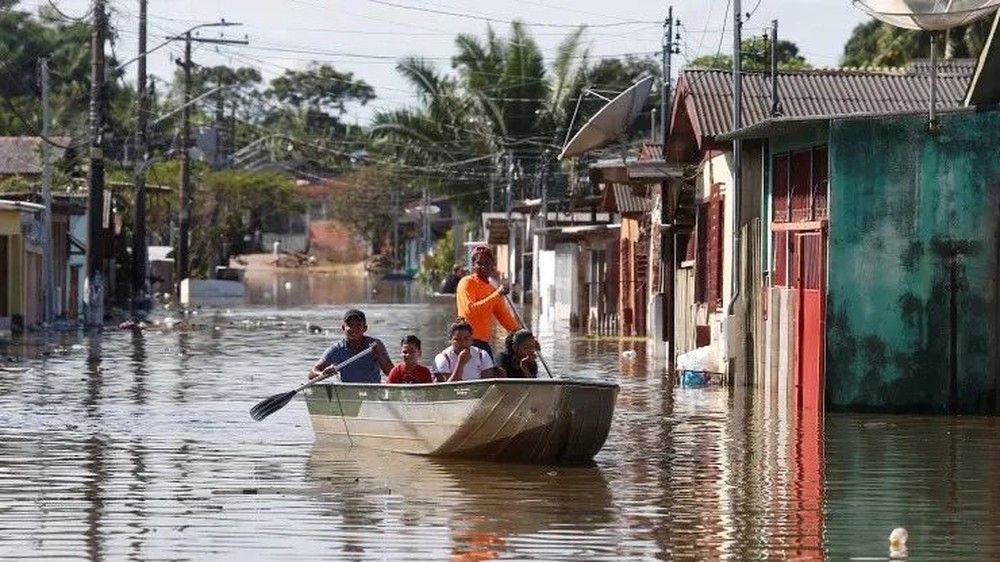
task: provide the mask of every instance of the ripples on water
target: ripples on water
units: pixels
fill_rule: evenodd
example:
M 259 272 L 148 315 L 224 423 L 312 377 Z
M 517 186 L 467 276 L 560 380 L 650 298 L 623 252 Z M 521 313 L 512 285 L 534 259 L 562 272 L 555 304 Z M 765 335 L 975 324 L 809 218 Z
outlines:
M 591 467 L 547 467 L 442 461 L 314 443 L 303 403 L 297 400 L 263 422 L 252 422 L 247 412 L 260 398 L 293 388 L 333 337 L 345 305 L 274 302 L 284 280 L 258 292 L 260 305 L 225 311 L 205 311 L 137 333 L 110 331 L 102 335 L 32 336 L 5 349 L 19 359 L 0 370 L 0 558 L 120 560 L 180 559 L 417 560 L 535 559 L 542 560 L 887 559 L 889 530 L 898 525 L 910 529 L 911 560 L 998 559 L 996 485 L 991 477 L 998 432 L 994 420 L 830 415 L 825 421 L 795 416 L 772 401 L 757 400 L 747 389 L 681 389 L 648 367 L 644 348 L 632 360 L 621 357 L 634 343 L 580 340 L 562 332 L 538 330 L 552 371 L 618 379 L 622 388 L 610 439 Z M 425 341 L 425 360 L 445 344 L 444 327 L 455 312 L 448 304 L 395 304 L 401 289 L 376 289 L 354 280 L 332 288 L 314 281 L 305 302 L 359 302 L 369 315 L 370 333 L 384 338 L 392 351 L 402 334 L 414 332 Z M 319 325 L 333 333 L 311 333 L 306 324 Z

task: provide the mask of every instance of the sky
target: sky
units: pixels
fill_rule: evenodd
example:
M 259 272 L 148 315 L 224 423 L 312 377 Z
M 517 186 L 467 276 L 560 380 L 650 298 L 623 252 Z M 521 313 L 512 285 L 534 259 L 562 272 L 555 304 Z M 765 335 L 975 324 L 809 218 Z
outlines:
M 374 112 L 417 105 L 416 96 L 394 68 L 399 58 L 418 55 L 434 62 L 443 71 L 449 70 L 456 35 L 467 32 L 484 38 L 488 24 L 500 35 L 508 34 L 511 19 L 523 21 L 550 62 L 560 40 L 577 25 L 586 25 L 591 59 L 651 54 L 659 58 L 668 8 L 672 6 L 675 20 L 680 20 L 679 54 L 672 57 L 673 72 L 699 56 L 732 51 L 732 0 L 618 1 L 570 0 L 148 0 L 148 70 L 155 76 L 169 80 L 175 67 L 173 60 L 183 57 L 183 43 L 165 40 L 199 24 L 223 20 L 243 25 L 200 30 L 200 37 L 246 39 L 250 44 L 221 46 L 204 44 L 194 46 L 192 59 L 200 65 L 252 66 L 260 70 L 266 80 L 279 75 L 286 69 L 305 69 L 313 61 L 329 64 L 341 72 L 350 72 L 374 87 L 377 99 L 363 107 L 351 106 L 344 120 L 366 126 Z M 778 20 L 779 38 L 797 43 L 804 58 L 815 67 L 837 66 L 852 29 L 869 18 L 848 0 L 742 0 L 745 37 L 763 34 L 774 18 Z M 116 37 L 112 51 L 120 62 L 137 56 L 139 0 L 106 0 Z M 68 17 L 87 17 L 91 0 L 50 0 Z M 21 0 L 18 9 L 34 11 L 49 0 Z M 125 80 L 135 83 L 136 64 L 126 66 Z

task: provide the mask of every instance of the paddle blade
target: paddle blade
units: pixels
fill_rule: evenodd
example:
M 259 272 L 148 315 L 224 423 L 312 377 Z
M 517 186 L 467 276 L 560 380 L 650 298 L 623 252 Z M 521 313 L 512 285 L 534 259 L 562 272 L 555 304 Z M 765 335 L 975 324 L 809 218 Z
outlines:
M 256 421 L 260 421 L 287 405 L 294 397 L 297 392 L 293 390 L 285 393 L 274 395 L 263 400 L 251 408 L 250 413 L 251 417 Z

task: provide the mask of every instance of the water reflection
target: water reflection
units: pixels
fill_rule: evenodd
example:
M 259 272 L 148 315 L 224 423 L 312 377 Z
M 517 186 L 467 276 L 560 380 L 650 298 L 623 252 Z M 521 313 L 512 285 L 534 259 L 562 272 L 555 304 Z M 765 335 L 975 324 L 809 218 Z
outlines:
M 307 480 L 324 484 L 315 498 L 329 505 L 327 515 L 346 531 L 360 530 L 356 541 L 345 542 L 340 558 L 350 558 L 349 554 L 386 553 L 385 537 L 364 536 L 363 530 L 378 527 L 396 537 L 405 536 L 440 542 L 442 551 L 447 550 L 453 560 L 536 557 L 547 551 L 560 553 L 560 557 L 586 553 L 613 553 L 597 539 L 614 519 L 613 497 L 601 469 L 590 467 L 550 467 L 450 461 L 340 447 L 325 443 L 316 443 L 307 466 Z M 401 549 L 390 558 L 408 558 L 406 549 Z
M 245 281 L 247 303 L 254 305 L 285 306 L 299 306 L 313 304 L 324 304 L 333 305 L 347 302 L 366 303 L 409 303 L 431 301 L 435 300 L 425 286 L 416 281 L 384 280 L 377 276 L 353 276 L 288 270 L 284 271 L 248 274 Z

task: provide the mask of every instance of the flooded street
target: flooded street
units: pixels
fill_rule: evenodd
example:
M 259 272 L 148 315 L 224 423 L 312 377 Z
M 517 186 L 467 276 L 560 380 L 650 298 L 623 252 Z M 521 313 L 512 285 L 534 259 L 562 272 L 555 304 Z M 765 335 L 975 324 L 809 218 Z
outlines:
M 3 350 L 9 358 L 0 371 L 0 558 L 115 560 L 485 560 L 637 560 L 888 559 L 888 532 L 900 525 L 910 530 L 910 560 L 1000 559 L 1000 481 L 992 480 L 1000 443 L 995 419 L 831 414 L 821 421 L 800 418 L 743 388 L 676 389 L 666 376 L 648 367 L 643 343 L 584 340 L 564 330 L 538 330 L 547 362 L 554 372 L 616 380 L 622 386 L 609 440 L 591 467 L 529 466 L 433 460 L 315 443 L 301 397 L 262 422 L 252 421 L 247 410 L 262 398 L 301 385 L 309 367 L 339 331 L 339 317 L 350 304 L 367 312 L 370 334 L 383 339 L 394 354 L 401 336 L 413 332 L 424 341 L 424 365 L 446 344 L 445 328 L 455 313 L 449 302 L 423 302 L 418 284 L 374 285 L 364 279 L 288 275 L 250 285 L 250 305 L 179 316 L 158 309 L 155 325 L 140 333 L 109 329 L 105 334 L 29 335 Z

